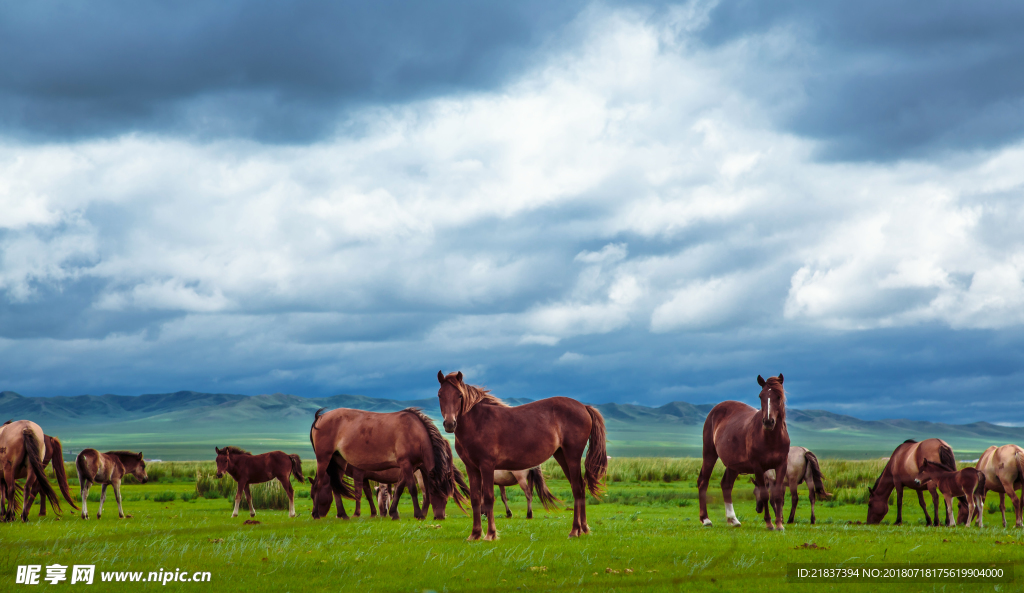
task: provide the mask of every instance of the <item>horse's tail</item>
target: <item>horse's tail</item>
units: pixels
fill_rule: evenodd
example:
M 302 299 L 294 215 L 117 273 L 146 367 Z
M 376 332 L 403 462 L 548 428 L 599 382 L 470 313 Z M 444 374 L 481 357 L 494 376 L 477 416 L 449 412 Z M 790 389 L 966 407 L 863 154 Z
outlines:
M 952 448 L 947 444 L 943 443 L 940 447 L 939 453 L 940 465 L 949 471 L 957 471 L 957 466 L 954 454 Z
M 352 500 L 358 500 L 360 493 L 356 493 L 351 482 L 347 481 L 344 474 L 335 463 L 329 464 L 326 472 L 332 491 L 336 492 L 340 492 L 342 497 Z
M 470 490 L 469 485 L 466 483 L 465 478 L 461 471 L 453 465 L 453 477 L 455 484 L 457 487 L 453 489 L 453 498 L 459 508 L 465 513 L 464 502 L 469 502 Z
M 821 498 L 827 498 L 832 495 L 824 489 L 823 479 L 823 475 L 820 469 L 818 460 L 815 454 L 808 450 L 804 455 L 807 466 L 813 482 L 813 484 L 808 484 L 808 486 L 813 488 L 817 496 Z
M 450 444 L 441 434 L 431 419 L 418 408 L 410 407 L 402 411 L 415 415 L 421 421 L 429 436 L 434 459 L 434 467 L 428 472 L 423 472 L 424 484 L 425 488 L 428 492 L 442 496 L 446 499 L 454 495 L 455 491 L 454 466 Z
M 58 498 L 54 490 L 48 481 L 45 472 L 45 468 L 42 461 L 44 456 L 40 446 L 43 444 L 36 441 L 34 432 L 30 429 L 23 430 L 23 442 L 30 471 L 33 473 L 36 480 L 42 493 L 49 501 L 51 505 L 58 513 L 62 512 Z
M 971 494 L 979 494 L 984 496 L 986 489 L 986 477 L 984 472 L 977 472 L 979 477 L 979 481 L 974 490 Z
M 50 436 L 45 436 L 49 441 L 52 450 L 51 465 L 53 469 L 62 494 L 73 509 L 78 510 L 79 508 L 75 502 L 71 495 L 63 460 L 62 446 L 59 438 Z
M 1019 482 L 1024 482 L 1024 457 L 1021 450 L 1018 446 L 1014 453 L 1014 458 L 1018 473 L 1017 478 L 1013 481 L 1014 485 Z
M 592 419 L 592 427 L 589 438 L 588 449 L 584 464 L 585 472 L 584 478 L 589 492 L 595 497 L 599 497 L 604 489 L 603 479 L 607 471 L 608 461 L 606 449 L 606 430 L 603 417 L 597 409 L 591 406 L 585 406 Z
M 305 478 L 302 472 L 301 458 L 297 454 L 293 454 L 288 456 L 291 462 L 291 468 L 292 474 L 295 478 L 300 484 L 305 482 Z
M 546 510 L 554 506 L 559 505 L 563 502 L 555 496 L 547 486 L 540 466 L 528 469 L 527 478 L 528 490 L 534 491 L 537 496 Z

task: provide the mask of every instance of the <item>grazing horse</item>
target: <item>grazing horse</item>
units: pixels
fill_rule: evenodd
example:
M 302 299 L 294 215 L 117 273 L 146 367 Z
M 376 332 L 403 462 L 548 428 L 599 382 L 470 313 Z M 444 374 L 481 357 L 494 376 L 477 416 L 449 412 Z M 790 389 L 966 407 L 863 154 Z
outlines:
M 811 509 L 810 524 L 816 524 L 815 505 L 816 497 L 827 498 L 832 495 L 824 490 L 822 473 L 817 458 L 814 453 L 803 447 L 790 447 L 787 473 L 783 485 L 788 484 L 791 494 L 791 510 L 786 524 L 793 524 L 798 503 L 798 484 L 806 482 L 808 488 L 808 492 Z M 769 470 L 766 474 L 766 479 L 770 485 L 775 481 L 774 470 Z M 758 493 L 758 489 L 763 487 L 755 483 L 755 498 L 760 501 L 764 496 Z M 757 510 L 758 514 L 763 510 L 759 504 Z
M 574 499 L 574 518 L 569 538 L 589 532 L 585 507 L 587 490 L 596 497 L 600 496 L 607 467 L 605 424 L 600 411 L 569 398 L 553 397 L 515 407 L 509 406 L 482 388 L 465 384 L 461 372 L 446 375 L 439 370 L 437 377 L 440 384 L 438 395 L 445 430 L 456 435 L 456 451 L 465 464 L 469 478 L 473 513 L 473 526 L 468 540 L 479 540 L 482 534 L 481 512 L 487 512 L 488 528 L 483 540 L 497 539 L 493 513 L 494 491 L 494 473 L 496 469 L 525 470 L 539 465 L 554 455 L 571 485 Z M 585 473 L 581 475 L 581 458 L 586 447 Z
M 66 473 L 64 468 L 62 446 L 59 439 L 48 435 L 44 435 L 46 446 L 43 462 L 44 466 L 50 464 L 55 474 L 61 493 L 65 499 L 75 510 L 79 509 L 71 495 Z M 43 491 L 37 484 L 27 496 L 25 504 L 31 506 L 35 496 Z M 40 501 L 39 517 L 46 516 L 46 496 L 41 496 Z
M 508 503 L 505 487 L 518 485 L 524 493 L 527 501 L 527 519 L 533 519 L 532 500 L 535 492 L 546 510 L 553 505 L 561 502 L 547 487 L 541 470 L 539 466 L 524 470 L 494 470 L 494 485 L 498 486 L 500 495 L 506 510 L 506 518 L 511 518 L 513 515 Z
M 237 517 L 243 492 L 247 500 L 251 518 L 256 516 L 249 485 L 267 482 L 276 478 L 281 484 L 288 497 L 289 503 L 289 517 L 295 517 L 294 492 L 290 482 L 290 476 L 294 476 L 300 483 L 305 481 L 301 466 L 301 460 L 298 455 L 276 451 L 255 455 L 237 447 L 229 446 L 222 449 L 215 447 L 218 479 L 227 473 L 236 481 L 237 487 L 232 518 Z
M 1004 529 L 1006 527 L 1005 496 L 1009 495 L 1015 513 L 1016 527 L 1024 526 L 1022 519 L 1024 512 L 1024 502 L 1017 495 L 1015 491 L 1024 481 L 1024 449 L 1016 445 L 1009 444 L 998 447 L 991 446 L 982 454 L 975 468 L 984 474 L 986 491 L 991 491 L 999 493 L 1000 507 Z
M 732 502 L 732 491 L 736 478 L 741 474 L 754 474 L 755 484 L 767 486 L 756 490 L 758 513 L 763 509 L 766 528 L 784 531 L 782 519 L 785 482 L 781 479 L 770 485 L 764 480 L 767 470 L 774 470 L 776 476 L 787 476 L 790 440 L 785 420 L 785 395 L 783 385 L 784 376 L 780 373 L 777 377 L 772 377 L 767 380 L 758 375 L 757 380 L 762 389 L 759 395 L 761 402 L 760 410 L 738 401 L 727 401 L 717 404 L 708 414 L 703 427 L 703 462 L 697 481 L 699 493 L 700 519 L 705 526 L 713 525 L 707 514 L 706 494 L 712 472 L 719 458 L 726 468 L 721 483 L 728 525 L 740 526 Z M 771 521 L 770 508 L 775 508 L 775 522 L 774 529 Z
M 403 488 L 408 487 L 412 496 L 415 519 L 425 519 L 426 509 L 420 509 L 414 472 L 419 469 L 423 474 L 424 488 L 434 508 L 434 519 L 443 519 L 447 499 L 455 494 L 455 478 L 450 445 L 430 419 L 417 408 L 409 408 L 395 413 L 379 413 L 342 408 L 325 412 L 323 407 L 316 412 L 309 436 L 317 459 L 317 471 L 311 492 L 314 506 L 313 517 L 320 518 L 320 508 L 329 508 L 330 498 L 334 491 L 340 519 L 347 518 L 341 498 L 357 496 L 363 489 L 362 482 L 357 482 L 354 490 L 345 483 L 344 474 L 350 464 L 365 472 L 375 472 L 398 468 L 401 472 L 399 497 Z M 391 505 L 389 515 L 397 519 L 397 496 Z M 359 481 L 361 473 L 354 478 Z
M 943 495 L 946 503 L 948 526 L 955 527 L 957 523 L 953 515 L 952 497 L 966 497 L 967 503 L 967 513 L 965 525 L 969 527 L 976 510 L 978 527 L 983 528 L 984 495 L 986 486 L 985 474 L 974 468 L 967 468 L 957 471 L 949 471 L 943 466 L 925 460 L 921 465 L 921 470 L 915 478 L 917 484 L 934 483 Z
M 3 521 L 10 521 L 14 519 L 17 500 L 17 479 L 25 477 L 24 493 L 32 493 L 38 487 L 58 513 L 61 512 L 59 501 L 54 490 L 46 478 L 43 457 L 45 449 L 45 436 L 41 428 L 36 423 L 26 420 L 20 420 L 7 423 L 0 427 L 0 448 L 3 452 L 0 456 L 0 481 L 3 485 L 0 506 L 6 507 L 3 511 Z M 30 504 L 24 504 L 22 511 L 22 521 L 27 523 Z
M 887 464 L 873 486 L 868 488 L 869 496 L 867 524 L 879 524 L 889 510 L 888 498 L 895 487 L 897 496 L 896 502 L 897 510 L 896 526 L 902 523 L 903 488 L 909 488 L 917 492 L 920 505 L 925 515 L 926 525 L 938 525 L 938 496 L 934 483 L 925 484 L 915 481 L 925 460 L 938 465 L 948 471 L 956 471 L 956 464 L 953 450 L 945 441 L 935 438 L 930 438 L 920 442 L 908 440 L 898 446 L 891 455 Z M 927 489 L 932 495 L 935 519 L 934 523 L 929 516 L 923 493 Z
M 107 487 L 112 484 L 118 508 L 119 518 L 126 518 L 122 507 L 121 482 L 124 476 L 130 474 L 143 483 L 148 482 L 143 454 L 126 451 L 113 451 L 101 453 L 94 449 L 85 449 L 76 457 L 76 468 L 80 483 L 82 504 L 81 509 L 81 519 L 88 519 L 87 500 L 89 490 L 94 483 L 102 484 L 101 495 L 96 519 L 101 518 Z

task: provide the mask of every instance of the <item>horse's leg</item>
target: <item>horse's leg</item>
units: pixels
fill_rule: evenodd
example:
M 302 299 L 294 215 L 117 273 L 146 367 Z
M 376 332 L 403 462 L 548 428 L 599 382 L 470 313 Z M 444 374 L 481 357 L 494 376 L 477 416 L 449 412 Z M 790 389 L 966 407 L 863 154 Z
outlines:
M 500 496 L 504 504 L 506 511 L 506 518 L 511 518 L 513 515 L 509 507 L 505 486 L 498 485 Z
M 902 515 L 903 499 L 903 488 L 902 484 L 897 483 L 895 486 L 896 492 L 896 496 L 897 516 L 894 525 L 901 525 L 903 521 Z
M 927 509 L 927 505 L 924 498 L 924 490 L 918 490 L 917 493 L 919 503 L 925 515 L 926 521 L 926 526 L 932 525 L 932 521 L 928 514 Z
M 788 469 L 788 457 L 783 462 L 775 468 L 777 479 L 771 486 L 771 500 L 775 515 L 775 530 L 780 531 L 785 531 L 783 519 L 785 492 L 786 485 L 785 480 Z
M 1018 500 L 1013 483 L 1009 483 L 1004 479 L 1000 478 L 1001 485 L 1005 494 L 1000 494 L 1001 502 L 1001 508 L 1003 515 L 1004 528 L 1006 527 L 1005 516 L 1005 496 L 1009 495 L 1011 502 L 1013 506 L 1017 522 L 1016 526 L 1020 527 L 1021 525 Z
M 80 483 L 81 505 L 81 517 L 84 521 L 88 519 L 87 501 L 88 495 L 92 482 L 87 479 L 82 479 Z
M 815 514 L 815 505 L 816 497 L 814 489 L 812 484 L 810 484 L 808 490 L 809 488 L 809 500 L 811 511 L 810 524 L 814 525 L 816 521 Z
M 26 480 L 23 491 L 23 500 L 22 521 L 27 523 L 29 513 L 31 506 L 31 495 L 36 485 L 36 481 L 34 472 L 30 470 L 27 474 Z
M 25 518 L 28 514 L 28 510 L 33 506 L 35 496 L 37 492 L 41 495 L 40 497 L 43 501 L 46 498 L 38 484 L 34 480 L 31 489 L 28 486 L 28 478 L 26 478 L 26 487 L 24 491 L 23 507 Z
M 235 519 L 238 515 L 240 502 L 242 498 L 243 494 L 243 487 L 240 482 L 236 484 L 237 486 L 235 498 L 234 509 L 231 517 Z
M 523 491 L 525 495 L 527 503 L 527 512 L 526 519 L 533 519 L 532 502 L 533 493 L 529 486 L 528 480 L 524 477 L 522 478 L 517 478 L 520 487 Z M 508 514 L 511 518 L 511 513 Z
M 40 495 L 40 508 L 38 516 L 42 517 L 46 516 L 47 512 L 46 505 L 46 500 L 47 500 L 45 495 Z
M 482 506 L 481 477 L 479 468 L 472 465 L 464 458 L 463 460 L 466 465 L 466 475 L 469 481 L 470 489 L 470 500 L 472 511 L 473 523 L 471 533 L 466 541 L 474 541 L 480 539 L 482 532 L 482 527 L 481 516 Z
M 98 504 L 99 505 L 97 515 L 97 519 L 101 518 L 104 502 L 105 504 L 106 491 L 109 484 L 107 483 L 103 483 L 101 489 L 101 495 L 100 500 Z
M 361 513 L 361 498 L 360 493 L 362 492 L 364 483 L 364 475 L 362 471 L 357 470 L 352 472 L 353 482 L 353 489 L 356 494 L 354 503 L 355 505 L 353 517 L 360 517 Z
M 290 482 L 290 477 L 287 473 L 282 477 L 278 476 L 278 481 L 280 482 L 288 497 L 289 503 L 289 511 L 288 516 L 292 518 L 296 517 L 294 502 L 294 491 Z
M 125 515 L 122 504 L 122 498 L 120 488 L 121 484 L 121 480 L 115 480 L 112 484 L 116 502 L 118 507 L 119 518 L 124 519 Z
M 255 518 L 256 514 L 254 507 L 254 503 L 250 488 L 247 482 L 244 487 L 244 492 L 247 499 L 250 511 L 250 516 Z
M 481 465 L 480 469 L 481 479 L 482 505 L 487 512 L 488 516 L 488 526 L 487 531 L 482 538 L 486 541 L 493 541 L 498 539 L 493 511 L 494 499 L 494 466 Z
M 947 517 L 947 526 L 952 527 L 956 527 L 956 520 L 954 516 L 952 501 L 952 495 L 949 493 L 943 493 L 943 495 L 946 507 Z
M 562 468 L 567 478 L 570 482 L 574 500 L 574 516 L 572 528 L 568 537 L 578 537 L 583 531 L 581 516 L 583 513 L 583 506 L 585 503 L 585 489 L 580 468 L 580 456 L 570 456 L 565 454 L 564 450 L 560 448 L 553 454 L 556 460 Z
M 414 514 L 414 518 L 421 520 L 425 518 L 425 514 L 421 508 L 415 475 L 415 469 L 407 462 L 402 469 L 404 482 L 408 489 L 412 500 Z
M 392 500 L 389 514 L 394 521 L 399 519 L 398 505 L 401 497 L 405 490 L 406 485 L 403 479 L 395 485 L 395 491 Z
M 933 482 L 928 488 L 928 489 L 931 494 L 933 502 L 933 525 L 937 527 L 939 524 L 938 519 L 939 513 L 938 515 L 939 495 Z
M 755 472 L 754 477 L 757 508 L 762 510 L 764 519 L 767 529 L 773 530 L 773 526 L 771 520 L 771 486 L 764 473 Z M 730 471 L 726 468 L 726 472 Z
M 1006 497 L 1005 493 L 999 492 L 999 506 L 1001 513 L 1003 526 L 1005 529 L 1007 525 L 1006 521 L 1005 510 L 1005 497 Z M 1016 511 L 1016 507 L 1014 510 Z
M 791 511 L 786 524 L 791 524 L 795 523 L 795 515 L 798 502 L 798 483 L 790 482 L 791 504 Z M 812 525 L 813 523 L 813 485 L 809 484 L 809 493 L 812 506 Z
M 717 453 L 712 449 L 705 447 L 703 454 L 703 463 L 698 477 L 697 484 L 699 495 L 699 518 L 704 526 L 712 527 L 712 521 L 709 519 L 707 509 L 707 490 L 714 467 L 718 459 Z
M 983 488 L 982 493 L 976 493 L 976 505 L 978 520 L 978 528 L 984 528 L 983 518 L 984 512 L 984 508 L 985 494 Z
M 371 518 L 376 517 L 377 513 L 376 507 L 373 498 L 373 492 L 368 480 L 364 480 L 363 485 L 363 493 L 365 496 L 371 512 Z
M 736 516 L 732 500 L 732 492 L 735 481 L 739 474 L 733 470 L 727 468 L 724 473 L 721 483 L 722 492 L 725 505 L 726 517 L 727 524 L 737 526 L 741 524 Z

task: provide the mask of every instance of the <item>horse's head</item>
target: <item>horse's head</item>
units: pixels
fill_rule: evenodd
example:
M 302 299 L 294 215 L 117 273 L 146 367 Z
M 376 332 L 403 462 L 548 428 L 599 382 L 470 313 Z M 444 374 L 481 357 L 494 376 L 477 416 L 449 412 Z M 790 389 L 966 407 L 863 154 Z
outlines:
M 873 487 L 868 487 L 869 494 L 867 524 L 879 524 L 885 516 L 889 510 L 888 495 L 884 495 Z
M 133 463 L 131 468 L 128 470 L 130 474 L 134 476 L 139 482 L 144 484 L 148 482 L 148 476 L 146 472 L 146 465 L 143 457 L 143 453 L 139 452 L 137 455 L 137 462 Z
M 388 513 L 392 502 L 392 494 L 390 485 L 384 484 L 378 484 L 375 489 L 380 516 L 384 516 Z
M 767 430 L 774 430 L 780 418 L 784 413 L 785 395 L 783 385 L 784 376 L 780 373 L 777 377 L 770 377 L 767 381 L 758 374 L 757 381 L 762 388 L 759 396 L 761 401 L 761 415 L 763 428 Z
M 451 433 L 455 431 L 459 417 L 462 411 L 465 392 L 465 386 L 462 372 L 451 373 L 446 376 L 440 369 L 437 376 L 440 386 L 438 395 L 443 421 L 443 425 L 446 432 Z
M 311 490 L 310 494 L 313 505 L 311 514 L 312 518 L 317 519 L 326 516 L 330 509 L 331 504 L 333 500 L 333 493 L 330 487 L 330 482 L 329 477 L 322 475 L 318 472 L 315 477 L 310 479 L 311 485 Z
M 222 478 L 227 471 L 227 469 L 229 458 L 229 452 L 227 446 L 223 449 L 215 447 L 215 450 L 217 454 L 216 461 L 217 470 L 216 477 L 218 479 Z

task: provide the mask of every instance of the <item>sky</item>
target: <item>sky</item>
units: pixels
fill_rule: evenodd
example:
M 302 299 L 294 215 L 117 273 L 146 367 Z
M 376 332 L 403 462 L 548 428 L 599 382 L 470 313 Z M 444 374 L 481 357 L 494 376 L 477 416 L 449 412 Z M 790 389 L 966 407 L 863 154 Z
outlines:
M 1014 2 L 536 2 L 199 2 L 99 1 L 86 4 L 44 0 L 0 7 L 0 319 L 0 388 L 31 396 L 164 393 L 180 390 L 253 394 L 281 392 L 316 397 L 347 393 L 403 399 L 434 396 L 437 370 L 457 371 L 501 397 L 568 396 L 594 403 L 757 401 L 756 377 L 785 373 L 789 406 L 875 418 L 1024 424 L 1024 66 L 1024 5 Z

